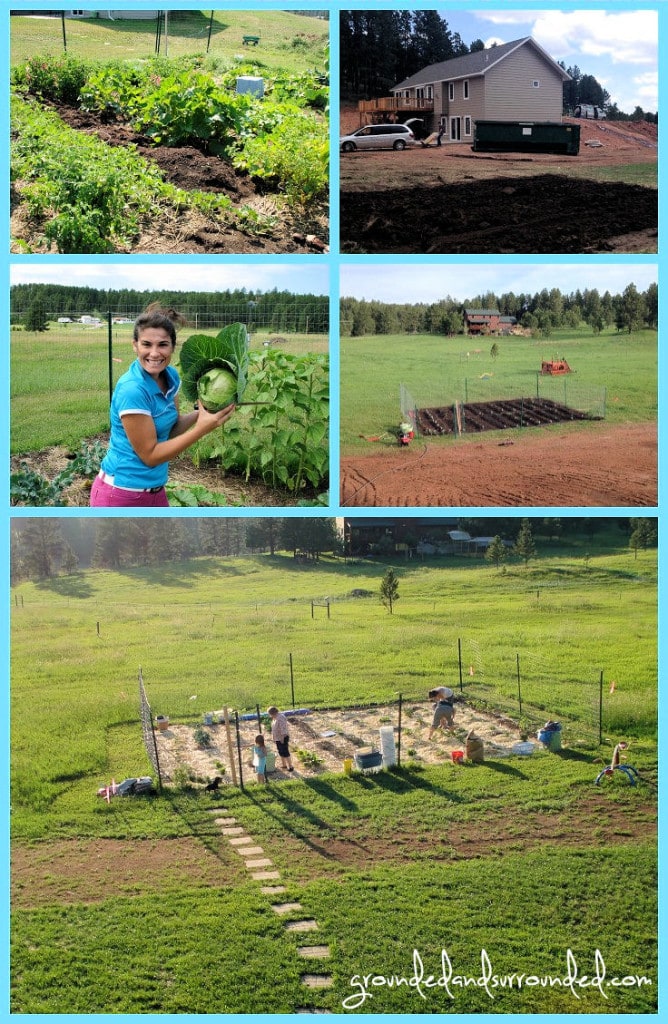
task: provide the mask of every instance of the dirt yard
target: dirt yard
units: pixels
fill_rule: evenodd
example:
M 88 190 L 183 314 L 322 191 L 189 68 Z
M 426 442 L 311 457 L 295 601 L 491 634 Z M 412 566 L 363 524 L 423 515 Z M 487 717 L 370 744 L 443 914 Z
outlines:
M 143 137 L 121 123 L 108 123 L 101 117 L 64 105 L 55 108 L 63 121 L 79 131 L 96 135 L 110 146 L 134 146 L 140 155 L 158 165 L 167 181 L 187 191 L 220 192 L 229 196 L 235 205 L 247 205 L 258 214 L 277 218 L 277 227 L 268 233 L 256 234 L 221 225 L 218 221 L 195 211 L 183 211 L 170 222 L 163 216 L 152 226 L 146 225 L 142 235 L 132 249 L 133 253 L 207 254 L 230 253 L 238 254 L 269 253 L 321 253 L 326 251 L 328 240 L 328 215 L 325 205 L 306 216 L 287 208 L 270 188 L 254 182 L 248 175 L 236 171 L 222 157 L 204 153 L 192 147 L 153 146 Z M 30 243 L 33 252 L 45 251 L 39 224 L 32 224 L 20 197 L 20 183 L 14 183 L 11 225 L 11 236 Z
M 394 725 L 396 743 L 398 710 L 395 706 L 323 712 L 316 711 L 290 717 L 290 746 L 297 775 L 308 778 L 326 772 L 343 773 L 343 759 L 353 757 L 356 751 L 380 750 L 380 727 Z M 402 711 L 401 764 L 436 764 L 450 761 L 452 750 L 464 750 L 466 734 L 472 730 L 483 740 L 487 759 L 511 755 L 513 745 L 521 741 L 517 727 L 511 720 L 484 714 L 458 702 L 453 732 L 440 731 L 431 742 L 427 739 L 432 713 L 432 701 L 404 703 Z M 169 782 L 179 766 L 186 765 L 198 778 L 211 779 L 220 774 L 216 762 L 225 764 L 224 783 L 232 782 L 225 725 L 204 726 L 212 736 L 213 746 L 207 749 L 197 748 L 193 738 L 193 725 L 170 725 L 167 731 L 156 732 L 161 770 Z M 253 770 L 248 764 L 251 758 L 250 748 L 258 731 L 257 720 L 240 722 L 244 781 L 255 782 Z M 278 768 L 269 778 L 273 780 L 289 779 L 292 775 Z M 270 737 L 267 744 L 269 750 L 276 750 Z M 535 741 L 535 755 L 543 748 Z M 315 755 L 319 762 L 311 761 L 309 755 Z M 215 712 L 215 722 L 223 712 Z M 233 746 L 237 742 L 232 728 Z M 306 760 L 300 760 L 300 750 Z
M 654 253 L 658 247 L 658 190 L 615 180 L 614 168 L 632 164 L 657 164 L 657 125 L 585 121 L 581 124 L 581 144 L 578 156 L 551 154 L 473 153 L 470 143 L 392 151 L 340 155 L 340 221 L 341 251 L 351 253 Z M 341 113 L 341 129 L 347 133 L 360 126 L 356 110 L 348 105 Z
M 608 425 L 598 423 L 585 430 L 546 431 L 541 429 L 508 432 L 500 438 L 497 432 L 491 440 L 476 438 L 444 446 L 416 439 L 408 449 L 400 449 L 394 444 L 375 448 L 368 454 L 342 458 L 340 473 L 340 504 L 345 507 L 482 506 L 656 506 L 658 498 L 657 427 L 653 424 Z

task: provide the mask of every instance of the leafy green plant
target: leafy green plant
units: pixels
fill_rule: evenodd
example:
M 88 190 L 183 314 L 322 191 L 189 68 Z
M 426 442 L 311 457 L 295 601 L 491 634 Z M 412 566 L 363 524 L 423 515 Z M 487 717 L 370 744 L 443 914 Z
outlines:
M 199 449 L 200 456 L 217 460 L 223 469 L 240 473 L 247 479 L 258 477 L 267 485 L 297 495 L 305 488 L 320 489 L 328 474 L 328 362 L 324 355 L 311 355 L 296 357 L 275 350 L 260 354 L 250 354 L 249 392 L 258 404 L 241 410 L 215 437 L 206 438 Z
M 170 506 L 179 507 L 222 507 L 232 504 L 222 495 L 212 492 L 203 485 L 184 485 L 168 484 L 166 489 Z
M 324 764 L 323 758 L 313 752 L 303 749 L 295 748 L 294 752 L 300 763 L 309 768 L 316 768 Z
M 193 729 L 193 737 L 194 741 L 199 748 L 205 749 L 209 749 L 213 744 L 212 736 L 200 723 Z
M 61 472 L 52 480 L 31 469 L 26 462 L 21 462 L 19 471 L 10 475 L 10 505 L 15 506 L 53 506 L 58 507 L 67 505 L 66 501 L 61 499 L 64 489 L 71 484 L 76 474 L 69 467 Z
M 235 402 L 240 404 L 246 387 L 249 359 L 249 340 L 247 330 L 242 323 L 226 325 L 215 337 L 203 334 L 193 335 L 186 339 L 181 347 L 180 360 L 183 394 L 192 401 L 200 401 L 210 411 L 218 411 Z
M 11 80 L 13 85 L 22 90 L 43 100 L 56 101 L 72 105 L 76 104 L 91 68 L 91 63 L 67 54 L 58 56 L 46 55 L 34 56 L 22 64 L 12 67 Z

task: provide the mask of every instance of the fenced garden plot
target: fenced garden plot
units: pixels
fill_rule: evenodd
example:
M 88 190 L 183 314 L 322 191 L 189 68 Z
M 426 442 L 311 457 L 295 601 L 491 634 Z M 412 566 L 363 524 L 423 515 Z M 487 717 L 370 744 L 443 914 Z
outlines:
M 457 404 L 536 396 L 549 399 L 599 419 L 604 416 L 607 424 L 657 422 L 657 336 L 654 330 L 625 335 L 609 330 L 596 336 L 585 326 L 579 331 L 556 330 L 551 338 L 499 338 L 495 358 L 487 351 L 472 354 L 462 370 L 461 337 L 399 336 L 341 338 L 341 447 L 343 455 L 368 454 L 396 444 L 396 429 L 401 418 L 410 417 L 413 423 L 417 408 L 452 408 Z M 559 379 L 540 376 L 542 359 L 552 358 L 555 352 L 567 359 L 574 373 Z M 451 444 L 453 435 L 430 436 L 430 444 Z M 369 375 L 368 366 L 374 365 L 374 376 Z M 592 429 L 584 422 L 579 430 Z
M 54 251 L 65 253 L 148 252 L 323 252 L 327 246 L 328 133 L 327 54 L 323 44 L 316 57 L 320 67 L 294 71 L 286 50 L 286 67 L 268 69 L 261 60 L 242 55 L 213 60 L 207 71 L 201 58 L 146 58 L 140 61 L 93 62 L 77 58 L 34 55 L 13 67 L 12 173 L 14 210 L 12 222 L 13 252 Z M 262 82 L 261 96 L 238 87 L 238 81 Z M 59 115 L 41 107 L 47 102 L 59 107 Z

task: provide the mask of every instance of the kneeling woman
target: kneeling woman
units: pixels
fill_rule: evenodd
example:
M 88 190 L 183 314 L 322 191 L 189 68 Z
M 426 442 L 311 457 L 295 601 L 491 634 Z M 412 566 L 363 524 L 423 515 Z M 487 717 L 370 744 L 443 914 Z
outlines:
M 170 364 L 176 345 L 176 328 L 186 320 L 173 310 L 164 311 L 153 304 L 134 323 L 133 348 L 137 358 L 119 380 L 112 395 L 110 444 L 91 492 L 90 505 L 94 507 L 169 507 L 165 487 L 169 461 L 224 423 L 234 412 L 234 404 L 214 414 L 201 407 L 190 413 L 180 414 L 178 400 L 180 381 L 178 373 Z

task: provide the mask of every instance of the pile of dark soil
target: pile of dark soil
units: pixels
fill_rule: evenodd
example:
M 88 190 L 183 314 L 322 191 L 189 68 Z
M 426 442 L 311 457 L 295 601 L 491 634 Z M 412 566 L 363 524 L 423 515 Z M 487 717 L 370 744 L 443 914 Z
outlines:
M 650 232 L 656 237 L 658 198 L 656 190 L 617 182 L 605 183 L 562 175 L 545 175 L 442 184 L 431 187 L 384 189 L 380 191 L 341 191 L 341 251 L 353 253 L 584 253 L 633 251 L 632 246 L 620 246 L 616 240 L 631 233 Z

